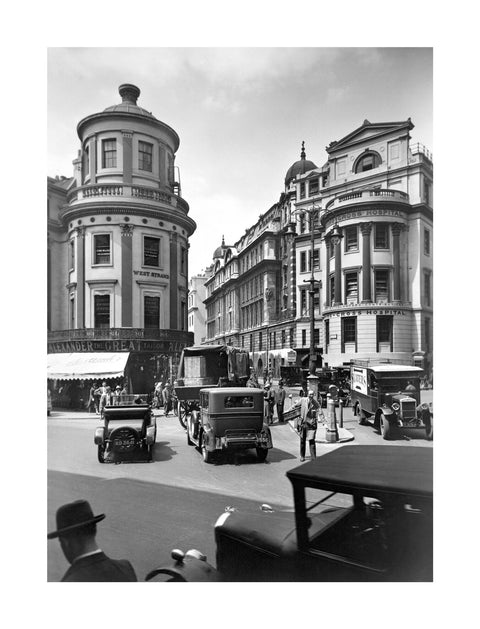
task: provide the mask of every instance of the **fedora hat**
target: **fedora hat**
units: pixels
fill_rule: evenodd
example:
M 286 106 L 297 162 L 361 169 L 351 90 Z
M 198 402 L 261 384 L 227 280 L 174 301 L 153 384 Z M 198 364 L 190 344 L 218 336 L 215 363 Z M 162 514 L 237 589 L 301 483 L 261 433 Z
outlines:
M 46 538 L 51 539 L 70 532 L 74 530 L 100 521 L 105 518 L 105 514 L 94 516 L 92 509 L 88 501 L 84 500 L 77 500 L 77 501 L 60 506 L 56 513 L 56 518 L 57 530 L 48 534 Z

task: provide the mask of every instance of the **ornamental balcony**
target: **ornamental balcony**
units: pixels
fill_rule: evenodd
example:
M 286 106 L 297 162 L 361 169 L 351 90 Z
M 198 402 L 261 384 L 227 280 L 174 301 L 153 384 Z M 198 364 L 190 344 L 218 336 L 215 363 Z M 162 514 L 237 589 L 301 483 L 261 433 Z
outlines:
M 325 207 L 325 211 L 331 211 L 354 205 L 382 203 L 409 203 L 409 195 L 403 191 L 390 189 L 362 189 L 341 194 L 328 202 Z
M 178 209 L 187 215 L 189 211 L 189 205 L 183 198 L 166 190 L 136 185 L 128 185 L 121 183 L 106 183 L 81 186 L 74 189 L 67 194 L 67 201 L 69 205 L 64 211 L 72 210 L 76 206 L 90 201 L 121 204 L 123 203 L 128 204 L 134 201 L 146 201 L 163 207 L 167 204 Z

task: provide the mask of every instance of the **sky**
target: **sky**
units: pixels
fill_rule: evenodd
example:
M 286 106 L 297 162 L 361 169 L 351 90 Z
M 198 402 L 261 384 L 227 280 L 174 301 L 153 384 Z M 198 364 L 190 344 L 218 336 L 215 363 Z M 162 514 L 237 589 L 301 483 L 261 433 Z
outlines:
M 411 139 L 434 151 L 432 126 L 433 58 L 432 48 L 299 48 L 223 48 L 219 47 L 177 48 L 51 48 L 47 50 L 47 175 L 72 176 L 72 162 L 81 146 L 75 129 L 80 119 L 121 101 L 117 87 L 123 83 L 133 83 L 141 89 L 139 105 L 176 130 L 181 140 L 176 156 L 183 196 L 190 206 L 190 216 L 197 222 L 197 228 L 190 240 L 189 274 L 199 273 L 211 264 L 213 252 L 224 236 L 226 244 L 233 245 L 254 222 L 280 198 L 287 169 L 300 158 L 301 142 L 305 141 L 307 158 L 320 167 L 327 161 L 326 146 L 353 131 L 367 119 L 371 122 L 397 121 L 411 118 L 414 124 Z

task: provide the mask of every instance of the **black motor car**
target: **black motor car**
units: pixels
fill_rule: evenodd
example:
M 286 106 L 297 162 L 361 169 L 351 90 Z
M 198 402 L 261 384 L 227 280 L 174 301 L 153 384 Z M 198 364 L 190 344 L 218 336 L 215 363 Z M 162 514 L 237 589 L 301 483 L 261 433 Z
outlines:
M 432 448 L 381 446 L 345 446 L 291 470 L 286 474 L 293 486 L 295 512 L 278 512 L 268 509 L 245 514 L 231 508 L 218 519 L 215 528 L 217 570 L 224 581 L 433 581 Z
M 151 461 L 153 456 L 153 450 L 156 439 L 156 419 L 152 412 L 147 395 L 126 395 L 118 405 L 106 406 L 102 414 L 103 426 L 96 429 L 94 439 L 98 449 L 98 462 L 103 463 L 119 463 L 123 461 Z

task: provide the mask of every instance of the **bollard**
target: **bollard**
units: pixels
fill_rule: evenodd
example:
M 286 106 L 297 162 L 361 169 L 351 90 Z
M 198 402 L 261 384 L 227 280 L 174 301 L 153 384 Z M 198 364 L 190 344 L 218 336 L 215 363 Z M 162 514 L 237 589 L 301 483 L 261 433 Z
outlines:
M 340 415 L 340 419 L 339 424 L 340 428 L 343 428 L 343 400 L 340 399 L 339 401 Z
M 330 443 L 337 442 L 339 438 L 336 422 L 335 407 L 335 400 L 331 398 L 331 396 L 327 394 L 327 422 L 326 437 L 326 441 Z

